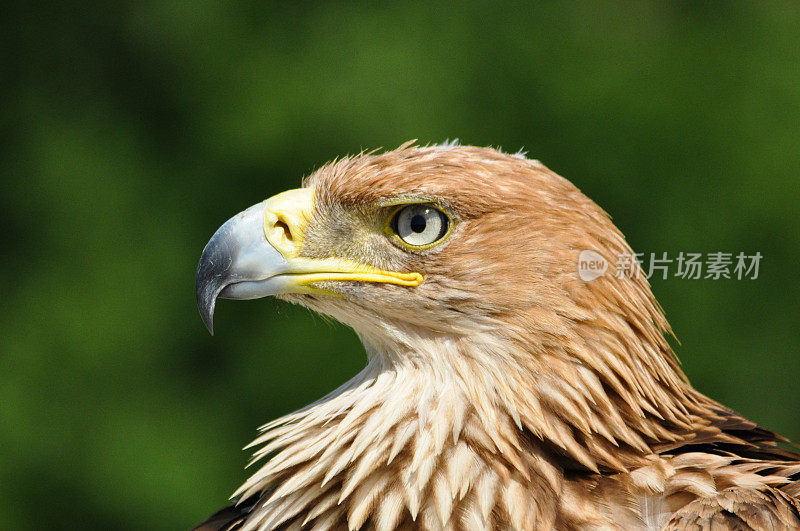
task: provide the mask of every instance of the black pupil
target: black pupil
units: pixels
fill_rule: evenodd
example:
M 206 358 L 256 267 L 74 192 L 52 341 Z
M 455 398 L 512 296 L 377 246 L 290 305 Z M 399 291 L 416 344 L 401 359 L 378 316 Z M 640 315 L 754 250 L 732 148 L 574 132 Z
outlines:
M 416 214 L 411 218 L 410 223 L 410 227 L 413 232 L 417 233 L 421 233 L 425 230 L 426 226 L 426 221 L 424 216 L 420 214 Z

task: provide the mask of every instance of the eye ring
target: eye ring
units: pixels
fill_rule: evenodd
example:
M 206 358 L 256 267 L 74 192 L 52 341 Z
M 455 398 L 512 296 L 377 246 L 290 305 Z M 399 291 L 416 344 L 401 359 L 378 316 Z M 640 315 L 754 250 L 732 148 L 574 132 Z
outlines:
M 387 227 L 388 231 L 402 246 L 417 250 L 425 250 L 442 242 L 450 233 L 452 226 L 452 221 L 449 215 L 433 205 L 424 203 L 403 205 L 396 209 L 391 216 Z

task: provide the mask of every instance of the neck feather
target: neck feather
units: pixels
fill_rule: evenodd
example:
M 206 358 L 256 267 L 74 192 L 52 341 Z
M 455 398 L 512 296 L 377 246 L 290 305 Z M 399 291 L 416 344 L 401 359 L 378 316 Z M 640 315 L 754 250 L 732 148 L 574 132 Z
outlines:
M 523 529 L 529 521 L 543 522 L 555 517 L 555 510 L 531 502 L 525 497 L 543 490 L 557 497 L 565 469 L 621 471 L 643 464 L 654 442 L 675 441 L 674 426 L 691 423 L 690 416 L 670 386 L 654 380 L 632 386 L 622 383 L 624 377 L 609 378 L 586 367 L 575 353 L 552 352 L 537 357 L 493 340 L 432 337 L 408 339 L 401 344 L 383 345 L 362 336 L 370 358 L 367 367 L 350 381 L 317 402 L 263 426 L 261 435 L 249 446 L 257 448 L 253 461 L 269 460 L 234 494 L 242 500 L 258 495 L 259 506 L 248 519 L 248 528 L 272 528 L 283 523 L 348 522 L 352 529 L 369 520 L 378 528 L 389 529 L 405 520 L 422 518 L 434 527 L 444 527 L 456 508 L 483 525 L 498 517 Z

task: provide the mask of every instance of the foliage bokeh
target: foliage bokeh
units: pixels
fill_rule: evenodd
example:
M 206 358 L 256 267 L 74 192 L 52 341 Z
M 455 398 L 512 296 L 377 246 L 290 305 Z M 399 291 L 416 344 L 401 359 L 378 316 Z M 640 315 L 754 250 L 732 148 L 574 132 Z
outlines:
M 800 404 L 797 294 L 800 290 L 800 69 L 800 14 L 795 3 L 547 3 L 530 5 L 471 2 L 352 3 L 166 2 L 31 2 L 5 6 L 0 22 L 3 61 L 0 79 L 0 220 L 3 236 L 0 283 L 0 529 L 186 529 L 220 506 L 247 474 L 245 445 L 261 423 L 312 401 L 353 375 L 365 362 L 355 334 L 296 308 L 269 300 L 219 304 L 215 337 L 206 333 L 194 307 L 194 267 L 207 238 L 226 218 L 263 198 L 296 185 L 315 167 L 338 155 L 419 139 L 423 144 L 457 137 L 464 143 L 524 150 L 571 180 L 609 212 L 637 251 L 760 252 L 764 256 L 757 281 L 653 279 L 653 287 L 682 343 L 677 348 L 686 371 L 697 388 L 768 427 L 800 441 Z

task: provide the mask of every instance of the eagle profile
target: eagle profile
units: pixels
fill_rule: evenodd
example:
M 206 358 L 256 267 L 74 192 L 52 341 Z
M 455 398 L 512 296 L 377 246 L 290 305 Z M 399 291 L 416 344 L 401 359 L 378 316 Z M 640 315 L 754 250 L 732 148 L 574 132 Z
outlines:
M 265 425 L 252 445 L 259 468 L 234 494 L 235 504 L 213 515 L 197 529 L 422 529 L 609 530 L 800 529 L 800 454 L 777 446 L 783 439 L 699 393 L 686 381 L 664 336 L 670 328 L 643 275 L 607 275 L 585 282 L 576 269 L 581 250 L 592 250 L 610 263 L 632 250 L 604 212 L 573 185 L 534 160 L 485 148 L 452 145 L 418 147 L 408 143 L 393 151 L 344 158 L 320 168 L 305 180 L 302 188 L 285 192 L 247 209 L 224 224 L 206 245 L 197 271 L 198 308 L 210 330 L 216 298 L 248 299 L 271 295 L 330 316 L 353 328 L 366 348 L 369 363 L 357 376 L 315 403 Z

